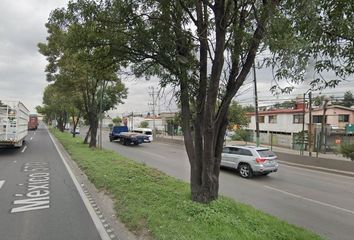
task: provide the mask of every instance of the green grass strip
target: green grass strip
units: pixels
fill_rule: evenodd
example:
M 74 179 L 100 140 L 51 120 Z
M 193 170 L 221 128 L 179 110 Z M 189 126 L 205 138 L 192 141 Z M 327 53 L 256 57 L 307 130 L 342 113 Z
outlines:
M 206 205 L 192 202 L 190 196 L 189 184 L 169 176 L 159 171 L 121 156 L 113 151 L 105 150 L 93 150 L 84 145 L 81 138 L 74 138 L 69 134 L 51 130 L 91 181 L 98 189 L 106 191 L 114 198 L 117 215 L 127 227 L 138 235 L 144 233 L 157 240 L 164 239 L 189 240 L 224 240 L 228 239 L 237 240 L 255 240 L 260 239 L 271 240 L 322 239 L 317 235 L 299 227 L 287 223 L 245 204 L 238 203 L 231 199 L 221 196 L 218 200 Z

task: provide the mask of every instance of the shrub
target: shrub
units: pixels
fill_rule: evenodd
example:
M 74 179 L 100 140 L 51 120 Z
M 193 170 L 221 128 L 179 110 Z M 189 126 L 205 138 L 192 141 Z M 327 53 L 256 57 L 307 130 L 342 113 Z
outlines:
M 349 158 L 353 161 L 354 161 L 354 144 L 343 144 L 345 145 L 341 145 L 341 147 L 340 151 L 343 155 L 344 157 Z

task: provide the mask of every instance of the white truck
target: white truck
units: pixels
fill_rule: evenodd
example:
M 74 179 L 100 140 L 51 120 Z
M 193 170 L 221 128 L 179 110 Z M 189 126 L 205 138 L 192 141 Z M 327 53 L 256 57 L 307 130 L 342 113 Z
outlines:
M 21 147 L 25 139 L 28 134 L 28 130 L 29 110 L 21 102 L 7 101 L 1 101 L 0 110 L 0 147 Z

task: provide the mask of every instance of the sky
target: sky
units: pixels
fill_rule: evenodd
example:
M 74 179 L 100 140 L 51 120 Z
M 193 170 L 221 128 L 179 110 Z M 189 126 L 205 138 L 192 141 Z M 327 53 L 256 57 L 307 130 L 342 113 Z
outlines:
M 35 107 L 42 104 L 42 98 L 44 89 L 48 84 L 46 80 L 44 69 L 47 63 L 45 57 L 38 52 L 37 44 L 40 42 L 45 42 L 47 34 L 45 24 L 47 22 L 50 12 L 56 8 L 66 6 L 68 0 L 1 0 L 0 17 L 0 100 L 20 101 L 24 103 L 31 112 L 35 113 Z M 125 101 L 125 105 L 120 105 L 113 111 L 108 112 L 111 116 L 122 115 L 133 111 L 139 113 L 143 113 L 152 112 L 152 92 L 151 87 L 154 88 L 156 103 L 156 112 L 162 112 L 177 111 L 176 105 L 171 97 L 173 90 L 169 89 L 158 98 L 156 93 L 158 90 L 158 80 L 154 78 L 148 81 L 144 79 L 136 79 L 132 77 L 124 77 L 123 81 L 128 89 L 128 97 Z M 307 90 L 308 86 L 305 84 L 298 86 L 296 90 L 289 95 L 284 95 L 277 97 L 271 95 L 269 89 L 272 85 L 272 75 L 269 69 L 259 69 L 256 74 L 260 105 L 266 105 L 272 102 L 287 100 L 293 98 Z M 254 100 L 253 94 L 252 75 L 250 75 L 244 86 L 240 91 L 242 94 L 236 98 L 241 104 L 246 105 L 253 104 Z M 345 91 L 350 90 L 354 93 L 354 80 L 343 83 L 335 89 L 329 89 L 322 92 L 322 94 L 343 95 Z M 319 92 L 313 94 L 318 96 Z

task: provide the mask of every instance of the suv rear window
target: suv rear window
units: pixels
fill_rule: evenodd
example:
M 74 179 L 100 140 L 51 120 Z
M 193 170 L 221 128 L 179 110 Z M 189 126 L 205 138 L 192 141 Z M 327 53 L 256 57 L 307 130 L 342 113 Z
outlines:
M 276 155 L 271 151 L 267 149 L 263 149 L 265 150 L 257 150 L 257 151 L 261 157 L 275 157 Z

